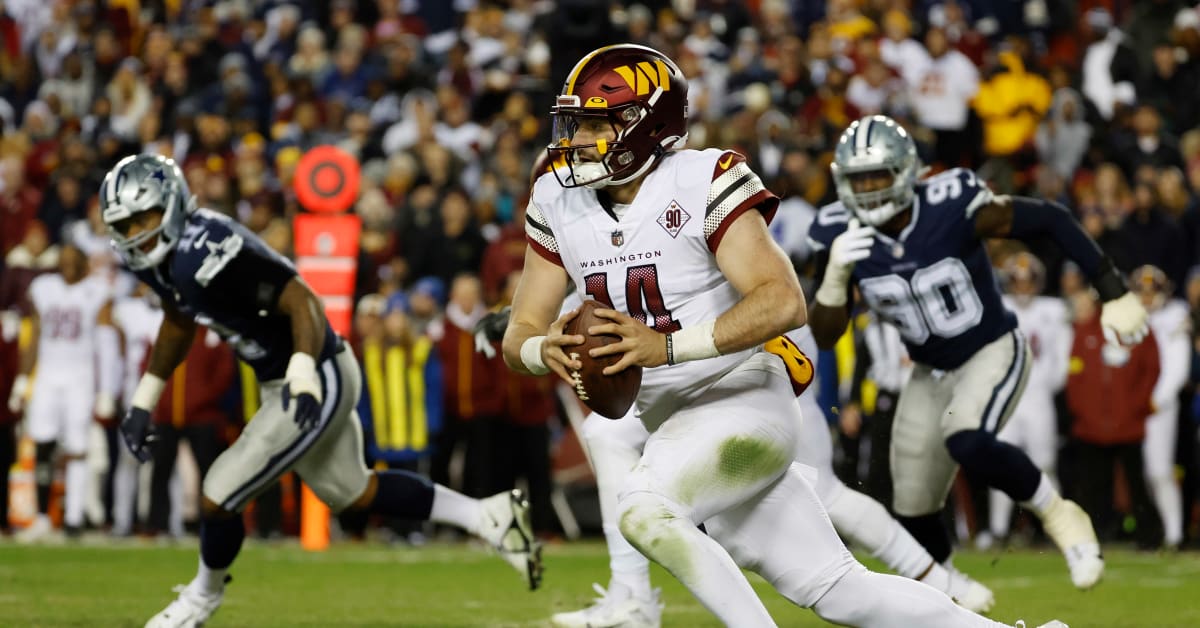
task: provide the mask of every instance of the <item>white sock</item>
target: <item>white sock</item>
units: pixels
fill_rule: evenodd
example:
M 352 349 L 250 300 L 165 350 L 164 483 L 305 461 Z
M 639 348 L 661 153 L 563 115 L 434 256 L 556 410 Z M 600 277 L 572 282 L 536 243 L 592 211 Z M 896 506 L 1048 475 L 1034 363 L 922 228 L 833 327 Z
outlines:
M 612 574 L 609 590 L 610 595 L 623 600 L 623 594 L 644 600 L 649 600 L 651 595 L 651 586 L 649 572 L 649 561 L 636 550 L 621 534 L 616 523 L 604 522 L 603 529 L 610 557 L 610 567 Z
M 1032 511 L 1041 519 L 1061 501 L 1061 497 L 1050 478 L 1043 472 L 1040 478 L 1039 484 L 1033 496 L 1027 501 L 1021 503 L 1022 506 Z
M 989 531 L 999 539 L 1005 537 L 1009 533 L 1013 502 L 1008 496 L 1001 491 L 993 489 L 989 491 L 990 506 Z
M 1183 532 L 1182 491 L 1172 476 L 1161 477 L 1149 478 L 1151 492 L 1162 521 L 1164 532 L 1164 543 L 1168 546 L 1177 546 L 1182 542 Z
M 444 486 L 435 484 L 435 492 L 430 515 L 430 520 L 437 523 L 453 525 L 462 529 L 474 535 L 478 535 L 480 531 L 481 507 L 480 501 L 457 492 Z
M 824 504 L 835 529 L 853 545 L 865 550 L 902 576 L 915 579 L 925 573 L 934 561 L 929 554 L 902 525 L 894 519 L 882 505 L 868 496 L 846 487 L 836 493 L 833 498 Z
M 78 527 L 83 525 L 86 498 L 88 487 L 88 468 L 86 460 L 74 458 L 67 459 L 65 471 L 64 522 L 65 526 Z
M 203 558 L 199 562 L 198 572 L 192 583 L 193 587 L 207 594 L 214 594 L 219 593 L 223 590 L 228 569 L 214 569 L 210 568 L 204 564 Z

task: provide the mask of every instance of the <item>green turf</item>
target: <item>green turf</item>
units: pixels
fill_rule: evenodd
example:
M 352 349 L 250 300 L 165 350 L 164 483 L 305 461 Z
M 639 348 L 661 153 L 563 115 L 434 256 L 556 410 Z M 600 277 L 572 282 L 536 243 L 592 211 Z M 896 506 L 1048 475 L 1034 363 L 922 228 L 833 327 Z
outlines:
M 421 548 L 340 545 L 324 553 L 305 553 L 293 545 L 249 544 L 236 565 L 226 600 L 211 627 L 324 626 L 545 626 L 550 613 L 575 608 L 591 600 L 591 582 L 606 579 L 607 560 L 602 544 L 588 542 L 548 548 L 545 588 L 535 593 L 524 591 L 511 569 L 478 546 L 438 545 Z M 0 626 L 139 626 L 173 598 L 170 586 L 190 580 L 197 560 L 194 545 L 185 543 L 170 547 L 137 544 L 22 547 L 0 544 Z M 1090 593 L 1072 589 L 1059 555 L 1047 552 L 961 553 L 956 563 L 992 587 L 999 601 L 992 617 L 1009 623 L 1023 617 L 1033 626 L 1057 616 L 1076 628 L 1200 627 L 1200 557 L 1193 553 L 1168 556 L 1109 550 L 1106 581 Z M 663 588 L 667 603 L 664 626 L 715 626 L 719 624 L 675 581 L 656 568 L 653 581 Z M 780 626 L 819 626 L 824 624 L 809 612 L 792 607 L 758 578 L 752 579 Z

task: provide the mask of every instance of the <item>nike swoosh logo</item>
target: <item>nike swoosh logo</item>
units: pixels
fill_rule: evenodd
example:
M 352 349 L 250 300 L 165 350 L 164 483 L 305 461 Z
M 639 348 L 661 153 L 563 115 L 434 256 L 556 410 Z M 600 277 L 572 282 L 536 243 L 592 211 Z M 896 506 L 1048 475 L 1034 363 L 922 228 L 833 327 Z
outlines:
M 733 155 L 729 155 L 723 160 L 721 160 L 718 164 L 723 170 L 728 169 L 733 159 Z
M 206 230 L 201 236 L 194 244 L 194 249 L 200 249 L 205 244 L 208 234 Z

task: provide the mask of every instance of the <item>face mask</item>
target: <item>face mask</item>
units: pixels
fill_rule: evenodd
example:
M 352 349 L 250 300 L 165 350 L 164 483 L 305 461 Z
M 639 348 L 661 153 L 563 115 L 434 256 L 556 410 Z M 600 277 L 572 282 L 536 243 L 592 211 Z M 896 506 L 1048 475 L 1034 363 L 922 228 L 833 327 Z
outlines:
M 1159 144 L 1158 138 L 1154 136 L 1140 136 L 1137 140 L 1138 146 L 1141 151 L 1147 153 L 1155 152 Z

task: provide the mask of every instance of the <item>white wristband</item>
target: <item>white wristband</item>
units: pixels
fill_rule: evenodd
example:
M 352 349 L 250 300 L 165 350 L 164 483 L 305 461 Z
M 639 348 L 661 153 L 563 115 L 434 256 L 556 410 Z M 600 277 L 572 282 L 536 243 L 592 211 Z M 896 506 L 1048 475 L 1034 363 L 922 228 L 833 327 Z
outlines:
M 530 372 L 535 375 L 541 375 L 549 372 L 549 368 L 545 364 L 541 356 L 541 348 L 547 336 L 535 336 L 529 338 L 522 344 L 520 352 L 521 361 Z
M 686 328 L 667 335 L 667 356 L 668 364 L 672 365 L 690 361 L 712 358 L 720 355 L 715 344 L 714 332 L 715 320 L 707 323 Z
M 830 307 L 841 307 L 846 305 L 847 299 L 847 286 L 850 276 L 850 270 L 840 266 L 831 265 L 827 267 L 824 278 L 815 296 L 816 301 L 822 305 Z
M 299 352 L 294 352 L 290 358 L 285 375 L 286 379 L 291 380 L 299 378 L 308 379 L 312 379 L 316 377 L 316 363 L 313 357 L 307 353 Z
M 146 373 L 141 378 L 131 400 L 131 406 L 144 410 L 150 411 L 156 406 L 161 395 L 165 387 L 166 382 L 162 379 L 150 373 Z

